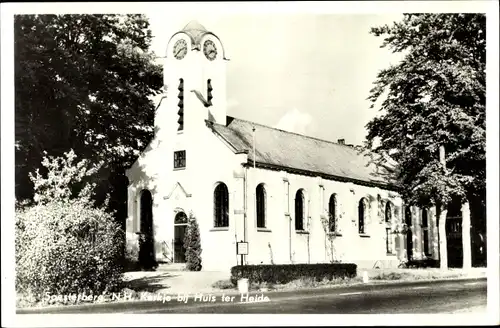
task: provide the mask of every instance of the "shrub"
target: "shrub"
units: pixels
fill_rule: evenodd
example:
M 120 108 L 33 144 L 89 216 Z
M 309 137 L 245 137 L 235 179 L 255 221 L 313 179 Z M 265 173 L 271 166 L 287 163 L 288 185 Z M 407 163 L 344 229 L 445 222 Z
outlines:
M 231 282 L 236 285 L 238 280 L 242 278 L 248 278 L 250 283 L 260 283 L 264 282 L 276 284 L 285 284 L 296 279 L 309 278 L 319 281 L 326 279 L 331 280 L 335 278 L 353 278 L 356 276 L 357 268 L 356 264 L 346 263 L 326 263 L 324 264 L 295 264 L 273 265 L 254 265 L 236 266 L 231 268 Z
M 72 151 L 59 158 L 44 157 L 42 164 L 48 171 L 45 178 L 37 170 L 36 175 L 29 175 L 34 184 L 35 196 L 32 204 L 17 204 L 16 209 L 15 238 L 16 278 L 16 290 L 22 294 L 32 295 L 38 301 L 49 295 L 63 295 L 84 293 L 93 295 L 120 290 L 122 279 L 122 262 L 124 234 L 110 213 L 106 212 L 104 208 L 96 208 L 91 200 L 93 184 L 83 182 L 84 178 L 93 175 L 97 170 L 97 166 L 88 168 L 85 160 L 74 164 L 75 155 Z
M 411 260 L 407 262 L 406 263 L 406 268 L 439 268 L 439 260 L 431 259 L 425 259 L 421 260 Z
M 227 280 L 219 280 L 212 284 L 212 287 L 216 289 L 232 289 L 235 287 L 230 280 L 226 279 Z
M 51 295 L 60 295 L 76 293 L 97 294 L 120 287 L 122 269 L 119 262 L 122 251 L 124 237 L 119 227 L 110 215 L 101 209 L 95 209 L 76 201 L 65 202 L 55 201 L 45 204 L 39 204 L 16 213 L 16 286 L 18 290 L 28 292 L 38 299 L 42 297 L 47 293 Z
M 187 230 L 184 239 L 184 246 L 186 250 L 185 257 L 186 255 L 186 268 L 191 271 L 201 271 L 202 267 L 201 251 L 202 253 L 199 227 L 197 223 L 196 218 L 190 213 L 189 217 Z

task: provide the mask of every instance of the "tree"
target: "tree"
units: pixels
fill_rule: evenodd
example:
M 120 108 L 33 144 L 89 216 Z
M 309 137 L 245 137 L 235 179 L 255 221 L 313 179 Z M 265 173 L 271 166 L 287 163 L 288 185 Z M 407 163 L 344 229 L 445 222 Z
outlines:
M 91 196 L 95 186 L 90 182 L 85 182 L 86 178 L 94 174 L 98 167 L 84 159 L 75 163 L 76 156 L 72 150 L 59 158 L 46 156 L 41 163 L 48 173 L 42 175 L 39 171 L 30 175 L 35 187 L 34 201 L 30 204 L 18 204 L 16 210 L 15 253 L 16 261 L 16 289 L 21 295 L 32 296 L 36 301 L 45 300 L 47 295 L 66 295 L 83 293 L 96 295 L 106 292 L 118 291 L 121 287 L 122 279 L 122 267 L 121 260 L 124 237 L 123 232 L 113 219 L 112 215 L 100 207 L 96 207 Z
M 424 207 L 436 205 L 439 223 L 440 259 L 442 269 L 447 267 L 446 248 L 446 238 L 444 228 L 447 207 L 453 197 L 458 197 L 467 209 L 470 199 L 479 199 L 485 204 L 486 167 L 485 144 L 486 56 L 486 20 L 484 14 L 405 14 L 401 22 L 396 22 L 392 25 L 372 28 L 371 33 L 377 36 L 384 36 L 383 46 L 405 55 L 400 63 L 380 71 L 368 98 L 374 107 L 379 99 L 385 98 L 381 104 L 382 114 L 368 123 L 367 147 L 378 153 L 389 154 L 399 165 L 394 174 L 401 187 L 402 195 L 406 202 Z M 463 233 L 465 247 L 470 247 L 470 234 Z M 469 219 L 465 208 L 463 228 L 467 229 Z M 464 256 L 464 266 L 469 266 L 470 256 Z M 464 255 L 471 254 L 464 249 Z
M 186 250 L 186 266 L 188 270 L 193 271 L 200 271 L 202 268 L 202 264 L 201 251 L 202 253 L 201 245 L 201 241 L 199 227 L 195 217 L 192 213 L 189 216 L 187 231 L 184 238 L 184 246 Z
M 154 105 L 152 98 L 160 92 L 163 83 L 161 68 L 153 62 L 154 54 L 149 51 L 152 36 L 147 18 L 142 15 L 17 15 L 14 20 L 15 46 L 15 114 L 16 152 L 16 198 L 20 200 L 33 198 L 33 186 L 27 174 L 39 168 L 45 150 L 51 156 L 59 156 L 72 149 L 82 158 L 88 159 L 94 163 L 105 160 L 99 172 L 101 182 L 98 186 L 98 196 L 102 200 L 107 193 L 119 194 L 117 185 L 124 185 L 118 177 L 147 144 L 153 135 Z

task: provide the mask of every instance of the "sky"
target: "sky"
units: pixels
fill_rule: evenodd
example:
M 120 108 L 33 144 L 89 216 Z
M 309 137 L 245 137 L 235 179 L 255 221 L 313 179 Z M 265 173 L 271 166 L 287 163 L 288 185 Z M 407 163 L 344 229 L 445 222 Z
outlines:
M 207 15 L 186 13 L 170 15 L 163 13 L 148 13 L 153 35 L 152 50 L 159 56 L 165 56 L 165 50 L 170 36 L 181 29 L 192 20 L 197 21 L 220 38 L 229 59 L 227 66 L 227 115 L 302 134 L 333 141 L 343 138 L 349 144 L 361 144 L 366 135 L 365 125 L 378 113 L 377 109 L 370 109 L 370 103 L 367 98 L 378 71 L 398 62 L 402 57 L 385 48 L 380 48 L 383 39 L 370 34 L 370 28 L 399 21 L 402 14 L 366 14 L 266 13 Z

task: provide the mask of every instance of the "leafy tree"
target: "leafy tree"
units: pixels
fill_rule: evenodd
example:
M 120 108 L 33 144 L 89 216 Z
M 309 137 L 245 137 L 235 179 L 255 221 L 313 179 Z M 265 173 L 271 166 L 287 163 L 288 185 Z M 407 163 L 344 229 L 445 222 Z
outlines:
M 188 270 L 193 271 L 200 271 L 202 268 L 202 264 L 201 251 L 202 253 L 201 244 L 200 233 L 198 224 L 192 212 L 189 217 L 187 230 L 184 239 L 184 246 L 186 250 L 186 266 Z
M 76 163 L 74 151 L 70 151 L 60 158 L 52 157 L 44 157 L 42 165 L 48 173 L 43 175 L 38 172 L 34 175 L 30 175 L 35 187 L 34 201 L 30 204 L 20 204 L 16 209 L 15 251 L 16 265 L 16 289 L 21 295 L 31 297 L 36 301 L 47 301 L 46 295 L 66 295 L 83 293 L 95 295 L 120 290 L 122 281 L 122 267 L 121 260 L 124 237 L 123 232 L 114 221 L 112 215 L 100 207 L 96 207 L 91 198 L 94 185 L 90 182 L 85 183 L 85 177 L 91 176 L 99 168 L 84 159 Z M 78 193 L 73 192 L 78 189 Z
M 410 204 L 425 206 L 437 205 L 439 220 L 440 256 L 442 268 L 447 267 L 446 242 L 444 227 L 448 203 L 455 197 L 467 206 L 470 200 L 485 206 L 486 161 L 485 152 L 486 124 L 485 113 L 486 88 L 485 84 L 486 64 L 486 20 L 484 14 L 405 14 L 401 22 L 395 22 L 392 26 L 373 27 L 370 32 L 376 36 L 385 36 L 382 46 L 404 54 L 404 59 L 399 63 L 379 72 L 369 97 L 374 107 L 379 99 L 385 98 L 381 104 L 382 114 L 368 123 L 367 146 L 376 152 L 388 154 L 397 161 L 399 166 L 395 174 L 401 185 L 403 197 Z M 470 245 L 467 235 L 467 218 L 465 214 L 463 225 L 464 246 Z M 464 267 L 470 261 L 464 249 Z
M 98 196 L 102 198 L 110 191 L 114 200 L 126 184 L 119 177 L 125 167 L 132 162 L 149 141 L 153 133 L 154 107 L 152 99 L 162 88 L 162 68 L 154 63 L 154 54 L 149 51 L 152 37 L 147 18 L 142 15 L 72 15 L 17 15 L 14 20 L 15 46 L 15 122 L 16 144 L 16 196 L 18 200 L 32 198 L 34 191 L 28 173 L 40 168 L 40 163 L 45 151 L 50 155 L 59 156 L 73 148 L 80 157 L 88 159 L 94 163 L 104 160 L 104 164 L 98 173 L 102 180 L 98 187 Z

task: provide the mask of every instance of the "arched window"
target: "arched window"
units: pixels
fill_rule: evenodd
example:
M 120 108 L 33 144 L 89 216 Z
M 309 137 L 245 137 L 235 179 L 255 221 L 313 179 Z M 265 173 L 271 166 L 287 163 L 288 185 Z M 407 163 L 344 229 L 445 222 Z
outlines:
M 426 255 L 430 255 L 429 248 L 429 236 L 428 217 L 428 212 L 426 208 L 422 208 L 422 229 L 423 237 L 422 235 L 423 242 L 424 254 Z
M 387 223 L 391 223 L 392 219 L 392 205 L 389 201 L 386 205 L 385 214 L 385 222 Z
M 405 209 L 405 222 L 408 227 L 411 227 L 412 225 L 411 209 L 410 206 L 406 206 Z
M 257 224 L 257 228 L 265 228 L 266 226 L 266 194 L 265 189 L 263 184 L 259 184 L 256 189 L 256 208 Z
M 392 204 L 389 202 L 387 202 L 385 212 L 386 233 L 386 253 L 388 254 L 392 254 L 393 252 L 393 246 L 394 242 L 392 233 L 392 229 L 391 225 L 392 221 Z
M 333 194 L 330 196 L 329 203 L 329 232 L 336 232 L 337 224 L 336 224 L 337 219 L 336 206 L 336 196 L 337 195 Z
M 428 213 L 426 208 L 425 208 L 423 209 L 422 210 L 422 227 L 427 228 L 428 226 Z
M 305 207 L 305 200 L 304 193 L 302 189 L 299 189 L 296 194 L 295 199 L 295 229 L 298 230 L 304 230 Z
M 229 195 L 227 186 L 223 183 L 219 183 L 216 187 L 214 191 L 214 227 L 229 227 Z
M 359 234 L 364 234 L 365 232 L 365 220 L 366 210 L 366 206 L 364 198 L 363 198 L 359 201 L 358 206 L 358 230 Z

